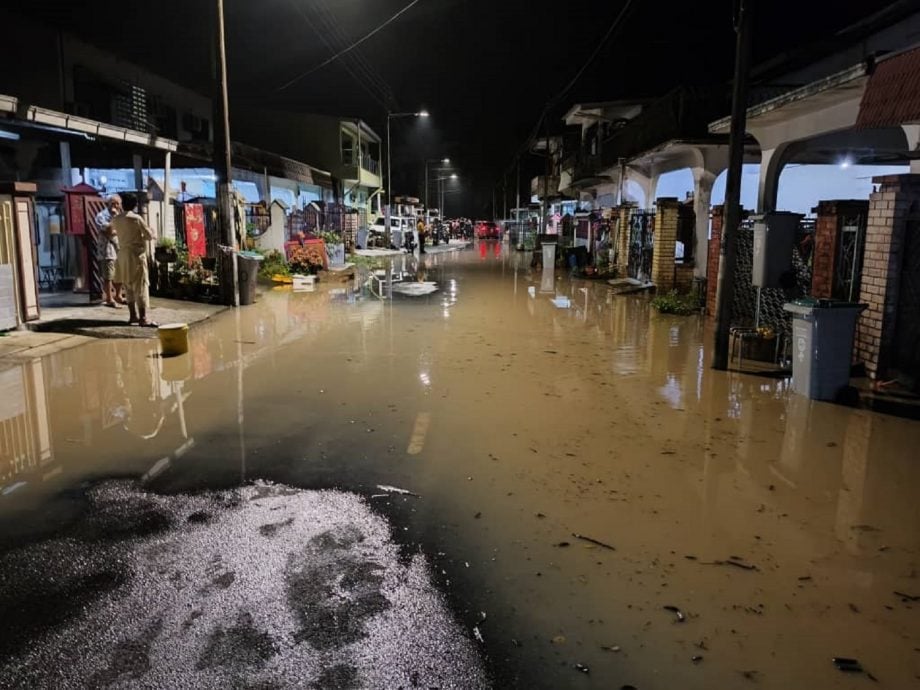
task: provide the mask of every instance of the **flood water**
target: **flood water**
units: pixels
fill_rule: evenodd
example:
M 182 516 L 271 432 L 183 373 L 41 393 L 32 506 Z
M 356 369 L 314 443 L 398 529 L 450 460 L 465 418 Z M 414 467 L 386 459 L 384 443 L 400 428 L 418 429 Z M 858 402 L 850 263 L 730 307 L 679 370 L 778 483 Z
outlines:
M 920 603 L 901 595 L 920 596 L 919 422 L 798 398 L 785 380 L 710 371 L 710 333 L 703 318 L 658 316 L 644 295 L 614 296 L 607 284 L 548 277 L 530 270 L 528 257 L 485 242 L 472 250 L 427 256 L 417 278 L 438 283 L 435 294 L 379 300 L 387 286 L 323 285 L 313 293 L 266 292 L 258 304 L 193 327 L 189 355 L 162 361 L 154 341 L 102 341 L 0 371 L 0 539 L 7 549 L 45 537 L 82 515 L 81 493 L 92 481 L 136 477 L 149 490 L 171 494 L 232 487 L 263 479 L 301 487 L 354 490 L 390 520 L 396 541 L 427 556 L 462 625 L 479 628 L 496 687 L 557 688 L 863 688 L 870 679 L 835 669 L 831 657 L 854 657 L 886 688 L 916 687 L 920 676 Z M 403 488 L 419 496 L 379 495 L 378 483 Z M 417 270 L 413 259 L 399 258 L 394 270 Z

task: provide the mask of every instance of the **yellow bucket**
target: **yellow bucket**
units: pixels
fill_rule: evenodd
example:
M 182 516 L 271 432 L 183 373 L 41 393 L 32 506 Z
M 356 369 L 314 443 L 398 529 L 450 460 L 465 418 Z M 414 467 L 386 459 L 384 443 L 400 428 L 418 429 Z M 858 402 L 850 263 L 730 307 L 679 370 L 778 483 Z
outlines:
M 160 326 L 158 331 L 161 347 L 161 352 L 163 357 L 170 357 L 188 353 L 188 325 L 184 323 L 174 323 Z

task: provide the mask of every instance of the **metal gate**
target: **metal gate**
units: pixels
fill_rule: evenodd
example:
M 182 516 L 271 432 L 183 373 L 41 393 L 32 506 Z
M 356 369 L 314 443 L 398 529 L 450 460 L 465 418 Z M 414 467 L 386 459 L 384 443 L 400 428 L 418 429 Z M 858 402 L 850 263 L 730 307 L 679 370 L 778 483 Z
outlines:
M 920 217 L 914 207 L 905 229 L 903 265 L 901 269 L 897 313 L 895 324 L 896 331 L 892 367 L 898 373 L 898 379 L 915 390 L 920 390 Z
M 864 248 L 866 233 L 866 216 L 860 212 L 852 215 L 844 216 L 839 219 L 840 224 L 835 258 L 832 291 L 832 297 L 849 301 L 858 301 L 860 290 Z
M 635 211 L 629 217 L 629 237 L 628 276 L 643 282 L 649 282 L 651 273 L 654 242 L 654 228 L 655 214 L 651 211 Z

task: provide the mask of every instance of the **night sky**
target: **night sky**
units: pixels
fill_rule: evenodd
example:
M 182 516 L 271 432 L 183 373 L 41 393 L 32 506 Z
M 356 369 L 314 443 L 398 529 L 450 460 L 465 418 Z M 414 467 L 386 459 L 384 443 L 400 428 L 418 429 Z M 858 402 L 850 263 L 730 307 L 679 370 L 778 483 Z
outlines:
M 545 106 L 579 70 L 626 1 L 422 0 L 350 54 L 286 88 L 281 87 L 390 18 L 412 0 L 225 0 L 231 97 L 234 101 L 362 117 L 383 136 L 386 111 L 428 109 L 430 120 L 394 120 L 394 192 L 421 189 L 422 160 L 450 156 L 461 174 L 463 193 L 451 199 L 452 212 L 482 215 L 490 204 L 492 191 L 527 137 Z M 573 102 L 660 96 L 677 85 L 728 84 L 734 61 L 733 0 L 678 2 L 634 0 L 625 19 L 572 90 L 550 113 L 551 126 L 560 127 L 559 117 Z M 203 92 L 210 89 L 211 39 L 209 0 L 159 0 L 153 3 L 122 0 L 72 0 L 64 7 L 50 0 L 28 0 L 25 10 L 67 27 L 93 43 Z M 833 32 L 891 3 L 878 0 L 824 2 L 795 0 L 760 0 L 756 14 L 755 63 L 814 42 L 832 39 Z M 522 185 L 539 170 L 537 159 L 524 160 Z

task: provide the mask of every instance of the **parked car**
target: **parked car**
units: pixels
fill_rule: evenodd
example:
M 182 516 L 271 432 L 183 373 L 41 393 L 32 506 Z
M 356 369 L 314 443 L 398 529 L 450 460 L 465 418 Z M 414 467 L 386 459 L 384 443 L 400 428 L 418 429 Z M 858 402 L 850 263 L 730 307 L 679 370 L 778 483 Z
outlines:
M 499 239 L 500 235 L 500 230 L 498 225 L 493 221 L 477 221 L 475 232 L 477 238 L 482 239 Z
M 395 240 L 395 237 L 402 237 L 404 233 L 415 230 L 415 219 L 410 217 L 394 216 L 390 216 L 391 240 Z M 382 216 L 378 216 L 370 227 L 370 235 L 369 244 L 376 246 L 383 246 L 386 232 L 385 218 Z

